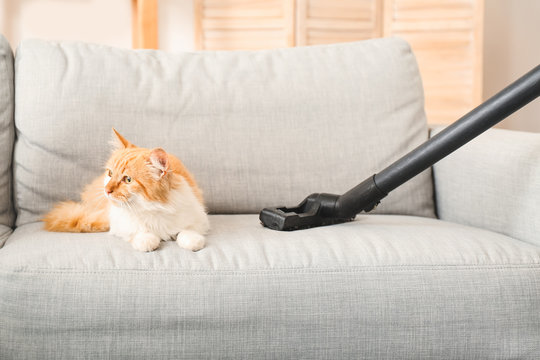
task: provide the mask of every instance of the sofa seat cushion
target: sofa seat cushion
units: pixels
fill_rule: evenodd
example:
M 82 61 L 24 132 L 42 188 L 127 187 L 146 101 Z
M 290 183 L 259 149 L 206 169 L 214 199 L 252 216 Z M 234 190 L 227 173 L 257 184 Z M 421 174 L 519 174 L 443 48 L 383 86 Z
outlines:
M 496 233 L 428 218 L 382 215 L 365 215 L 350 223 L 295 232 L 276 232 L 262 227 L 255 215 L 211 215 L 212 230 L 206 248 L 195 253 L 179 248 L 174 242 L 164 242 L 156 252 L 138 253 L 127 243 L 106 234 L 72 234 L 43 232 L 39 222 L 19 227 L 0 251 L 0 358 L 12 359 L 23 353 L 25 359 L 78 358 L 91 354 L 98 358 L 177 358 L 282 358 L 539 358 L 540 351 L 540 248 Z
M 256 215 L 210 215 L 212 229 L 207 239 L 207 247 L 202 251 L 193 253 L 180 248 L 175 242 L 163 242 L 157 251 L 150 253 L 141 253 L 134 250 L 129 243 L 106 233 L 81 234 L 43 232 L 40 222 L 18 227 L 0 254 L 0 264 L 17 271 L 37 269 L 46 270 L 68 269 L 85 271 L 108 270 L 220 271 L 294 269 L 339 269 L 360 266 L 457 266 L 523 264 L 540 263 L 540 248 L 488 231 L 433 219 L 416 217 L 385 215 L 368 215 L 358 216 L 356 221 L 331 227 L 324 227 L 292 232 L 278 232 L 262 227 Z

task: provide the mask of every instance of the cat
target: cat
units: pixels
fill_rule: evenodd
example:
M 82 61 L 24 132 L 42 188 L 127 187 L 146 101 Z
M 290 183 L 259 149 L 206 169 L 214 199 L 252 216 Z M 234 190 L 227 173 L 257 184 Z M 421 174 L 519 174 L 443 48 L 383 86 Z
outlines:
M 45 230 L 61 232 L 106 232 L 119 237 L 130 243 L 136 250 L 147 252 L 157 249 L 161 240 L 176 240 L 179 246 L 196 252 L 205 246 L 205 236 L 209 229 L 209 221 L 204 205 L 202 193 L 193 177 L 178 159 L 161 148 L 148 149 L 135 146 L 128 141 L 113 128 L 113 140 L 115 144 L 113 152 L 107 163 L 105 172 L 86 187 L 82 193 L 80 202 L 67 201 L 58 204 L 48 213 L 43 218 Z

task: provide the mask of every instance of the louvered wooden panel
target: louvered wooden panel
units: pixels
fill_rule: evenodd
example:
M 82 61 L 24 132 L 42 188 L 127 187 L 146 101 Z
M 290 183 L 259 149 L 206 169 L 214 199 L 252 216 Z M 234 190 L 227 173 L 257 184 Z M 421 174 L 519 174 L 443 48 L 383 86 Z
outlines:
M 242 49 L 249 50 L 293 46 L 295 42 L 294 25 L 294 16 L 295 2 L 291 0 L 195 0 L 194 4 L 195 10 L 195 45 L 198 50 L 227 50 Z
M 416 55 L 424 85 L 426 114 L 430 123 L 448 123 L 457 119 L 481 102 L 482 70 L 482 30 L 483 2 L 479 0 L 385 0 L 384 16 L 385 36 L 396 35 L 405 38 L 410 44 Z
M 382 36 L 382 0 L 297 0 L 297 45 L 309 45 L 357 41 Z

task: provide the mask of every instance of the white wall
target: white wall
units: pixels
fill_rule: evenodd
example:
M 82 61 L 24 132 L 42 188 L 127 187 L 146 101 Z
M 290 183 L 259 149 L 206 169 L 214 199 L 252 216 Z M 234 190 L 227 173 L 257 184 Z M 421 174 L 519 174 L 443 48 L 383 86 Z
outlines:
M 34 37 L 55 40 L 78 40 L 99 43 L 126 48 L 131 47 L 131 0 L 0 0 L 0 32 L 6 36 L 14 48 L 21 39 Z M 540 0 L 485 0 L 484 63 L 484 98 L 488 98 L 531 68 L 540 63 Z M 193 51 L 193 9 L 192 0 L 159 0 L 159 11 L 160 25 L 159 29 L 161 49 L 171 51 Z M 501 127 L 522 130 L 540 132 L 540 99 L 501 123 Z

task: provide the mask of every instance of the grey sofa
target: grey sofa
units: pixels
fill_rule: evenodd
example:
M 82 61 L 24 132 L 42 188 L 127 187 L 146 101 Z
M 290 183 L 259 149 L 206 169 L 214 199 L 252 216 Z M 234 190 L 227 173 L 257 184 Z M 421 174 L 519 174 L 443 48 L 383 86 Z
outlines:
M 294 205 L 311 192 L 341 193 L 429 138 L 424 112 L 422 86 L 415 60 L 408 45 L 400 39 L 383 39 L 347 44 L 253 52 L 215 52 L 172 54 L 158 51 L 133 51 L 79 43 L 56 43 L 34 40 L 22 41 L 14 58 L 7 42 L 0 38 L 0 359 L 444 359 L 540 359 L 540 134 L 491 130 L 390 194 L 374 212 L 349 223 L 294 232 L 277 232 L 261 227 L 256 213 L 265 206 Z M 153 253 L 138 253 L 121 240 L 104 233 L 78 234 L 44 232 L 38 219 L 58 200 L 77 199 L 83 186 L 100 173 L 108 154 L 112 125 L 138 146 L 160 146 L 180 157 L 195 176 L 204 192 L 212 226 L 206 248 L 194 254 L 166 241 Z

